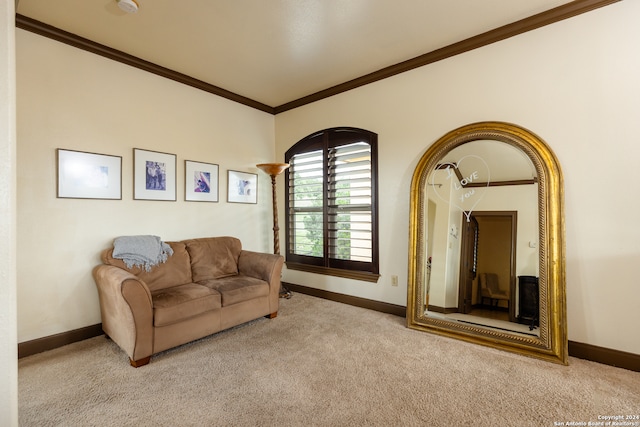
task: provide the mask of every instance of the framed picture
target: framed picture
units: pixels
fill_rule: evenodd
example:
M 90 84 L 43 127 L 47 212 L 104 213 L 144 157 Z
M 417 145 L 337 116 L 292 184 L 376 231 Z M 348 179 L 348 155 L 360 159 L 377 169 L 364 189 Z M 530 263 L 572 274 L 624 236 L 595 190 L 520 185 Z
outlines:
M 230 170 L 228 170 L 228 202 L 235 203 L 257 203 L 257 174 L 248 173 Z
M 149 200 L 176 201 L 176 155 L 134 148 L 134 200 Z
M 122 180 L 122 157 L 62 149 L 57 149 L 57 198 L 109 199 L 121 200 Z
M 214 164 L 185 160 L 185 201 L 192 201 L 218 202 L 218 176 L 219 166 Z

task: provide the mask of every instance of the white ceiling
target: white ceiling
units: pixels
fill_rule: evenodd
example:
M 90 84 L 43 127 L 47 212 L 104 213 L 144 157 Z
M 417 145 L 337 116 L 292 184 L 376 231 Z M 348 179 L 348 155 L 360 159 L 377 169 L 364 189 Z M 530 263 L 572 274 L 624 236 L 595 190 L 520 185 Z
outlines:
M 479 34 L 570 2 L 566 0 L 138 0 L 139 12 L 127 15 L 117 7 L 115 0 L 18 0 L 17 13 L 205 82 L 267 105 L 275 107 L 463 40 Z
M 476 182 L 480 182 L 489 184 L 508 181 L 529 180 L 537 177 L 537 173 L 532 161 L 522 150 L 509 144 L 494 140 L 475 140 L 458 146 L 447 153 L 440 163 L 449 164 L 458 169 L 463 178 L 467 178 L 477 172 Z

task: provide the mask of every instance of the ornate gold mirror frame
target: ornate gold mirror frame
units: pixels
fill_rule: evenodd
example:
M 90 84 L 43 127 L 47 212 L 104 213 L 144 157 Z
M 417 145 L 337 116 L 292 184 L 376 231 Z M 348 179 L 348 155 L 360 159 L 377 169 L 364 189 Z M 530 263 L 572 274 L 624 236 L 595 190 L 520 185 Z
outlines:
M 413 175 L 410 197 L 410 233 L 407 314 L 407 327 L 414 329 L 435 333 L 562 364 L 568 364 L 565 283 L 564 227 L 563 196 L 563 178 L 559 163 L 553 152 L 543 140 L 531 132 L 516 125 L 500 122 L 481 122 L 464 126 L 449 132 L 429 147 L 418 163 Z M 425 278 L 428 260 L 425 252 L 428 177 L 448 152 L 462 144 L 480 140 L 491 140 L 506 143 L 521 150 L 531 161 L 536 170 L 538 182 L 539 260 L 539 337 L 507 332 L 486 326 L 450 320 L 426 311 L 427 286 Z

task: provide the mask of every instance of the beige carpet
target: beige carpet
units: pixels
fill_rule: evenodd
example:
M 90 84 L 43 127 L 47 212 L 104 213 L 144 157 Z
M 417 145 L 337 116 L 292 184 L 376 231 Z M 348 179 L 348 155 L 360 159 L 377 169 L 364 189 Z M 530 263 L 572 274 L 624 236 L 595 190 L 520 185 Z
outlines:
M 599 416 L 640 414 L 640 373 L 571 358 L 567 367 L 407 329 L 402 318 L 295 293 L 291 300 L 282 300 L 279 316 L 274 320 L 261 319 L 158 355 L 148 365 L 137 369 L 130 367 L 126 355 L 102 336 L 19 360 L 19 420 L 21 426 L 433 426 L 553 426 L 557 423 L 598 421 Z

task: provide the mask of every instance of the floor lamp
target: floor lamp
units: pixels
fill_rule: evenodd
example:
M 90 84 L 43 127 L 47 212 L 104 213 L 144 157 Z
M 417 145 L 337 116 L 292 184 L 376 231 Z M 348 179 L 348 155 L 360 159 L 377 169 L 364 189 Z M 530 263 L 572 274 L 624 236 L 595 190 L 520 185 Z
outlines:
M 286 163 L 265 163 L 255 165 L 271 177 L 272 189 L 273 219 L 274 245 L 274 254 L 280 255 L 279 236 L 278 214 L 277 207 L 276 182 L 276 177 L 286 170 L 290 165 Z M 280 293 L 280 298 L 291 298 L 292 293 L 281 284 Z

